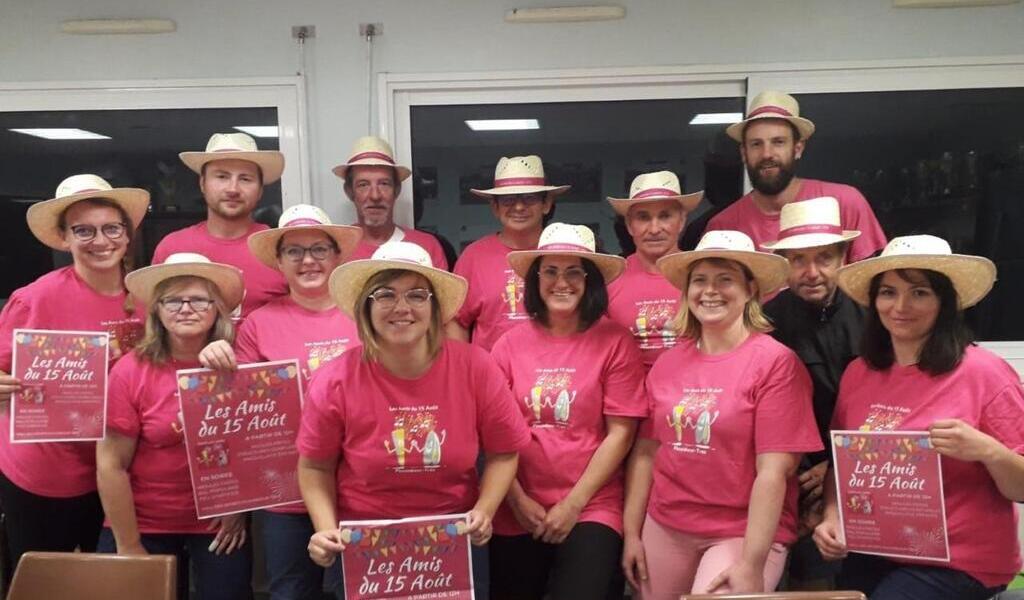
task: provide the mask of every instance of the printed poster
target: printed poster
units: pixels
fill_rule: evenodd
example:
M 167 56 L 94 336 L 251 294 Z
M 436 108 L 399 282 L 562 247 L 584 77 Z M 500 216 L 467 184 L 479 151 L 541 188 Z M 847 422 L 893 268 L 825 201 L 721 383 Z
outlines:
M 22 381 L 21 389 L 11 395 L 10 441 L 15 443 L 30 442 L 90 441 L 103 439 L 105 431 L 109 334 L 105 332 L 64 331 L 17 329 L 13 332 L 12 375 Z
M 300 423 L 302 396 L 297 360 L 240 365 L 234 373 L 205 369 L 177 370 L 178 391 L 182 419 L 197 512 L 199 519 L 293 503 L 302 501 L 297 482 L 298 455 L 295 443 Z
M 904 558 L 950 561 L 941 469 L 941 456 L 933 449 L 927 432 L 897 431 L 874 432 L 862 431 L 832 431 L 831 436 L 842 531 L 849 551 Z
M 344 521 L 339 524 L 345 549 L 341 556 L 346 600 L 366 600 L 399 598 L 413 600 L 474 600 L 469 537 L 465 533 L 467 515 L 441 515 L 386 521 Z

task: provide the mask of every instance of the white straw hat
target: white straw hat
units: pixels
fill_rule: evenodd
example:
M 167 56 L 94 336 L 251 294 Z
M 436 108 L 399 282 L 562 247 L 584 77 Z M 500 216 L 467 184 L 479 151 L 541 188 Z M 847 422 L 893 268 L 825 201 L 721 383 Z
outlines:
M 689 213 L 697 206 L 703 197 L 703 191 L 683 195 L 678 177 L 670 171 L 660 171 L 637 175 L 632 182 L 628 199 L 608 197 L 607 199 L 616 213 L 623 216 L 627 215 L 630 207 L 639 204 L 667 200 L 677 200 L 685 213 Z
M 27 209 L 26 218 L 29 229 L 42 243 L 54 249 L 65 250 L 63 243 L 63 235 L 58 225 L 62 214 L 73 204 L 82 200 L 93 198 L 107 199 L 119 205 L 127 214 L 131 222 L 127 224 L 132 232 L 136 230 L 146 214 L 150 201 L 150 195 L 148 191 L 138 188 L 113 188 L 104 178 L 91 174 L 79 174 L 64 179 L 57 187 L 54 198 L 33 204 Z
M 553 195 L 559 195 L 569 190 L 571 186 L 565 185 L 548 185 L 546 179 L 541 158 L 535 155 L 524 156 L 502 157 L 496 165 L 493 188 L 487 189 L 471 189 L 472 194 L 486 198 L 496 195 L 505 195 L 539 193 L 543 192 Z
M 795 126 L 804 140 L 808 139 L 815 132 L 815 125 L 810 120 L 800 117 L 800 111 L 799 104 L 794 97 L 781 91 L 767 90 L 756 95 L 750 105 L 745 119 L 741 122 L 730 125 L 726 130 L 727 135 L 737 142 L 742 142 L 744 130 L 749 123 L 755 120 L 769 118 L 786 120 Z
M 247 241 L 250 252 L 263 263 L 274 269 L 278 269 L 277 252 L 277 245 L 281 237 L 290 231 L 303 230 L 317 230 L 323 232 L 335 241 L 338 247 L 340 260 L 345 261 L 355 249 L 362 235 L 362 230 L 357 226 L 333 225 L 327 214 L 319 208 L 308 204 L 297 204 L 284 211 L 279 219 L 278 228 L 264 230 L 250 235 Z
M 860 236 L 861 232 L 854 230 L 842 230 L 840 210 L 837 199 L 830 197 L 822 197 L 784 204 L 781 210 L 778 240 L 762 243 L 762 248 L 774 251 L 780 250 L 819 247 L 849 241 Z
M 331 170 L 338 178 L 347 179 L 348 169 L 354 166 L 386 166 L 396 169 L 398 181 L 403 181 L 410 176 L 411 171 L 408 167 L 396 164 L 392 147 L 386 140 L 374 136 L 365 136 L 357 139 L 354 143 L 350 154 L 345 163 L 336 166 Z
M 749 269 L 758 285 L 759 294 L 762 298 L 777 289 L 785 283 L 789 272 L 789 262 L 779 255 L 756 251 L 752 239 L 742 232 L 727 230 L 708 231 L 703 235 L 695 250 L 670 254 L 659 259 L 656 264 L 660 271 L 676 288 L 685 291 L 687 286 L 690 268 L 697 261 L 710 258 L 722 258 L 740 263 Z
M 203 165 L 211 161 L 233 159 L 244 160 L 256 163 L 262 171 L 263 184 L 271 184 L 280 179 L 284 169 L 284 155 L 278 151 L 265 151 L 258 150 L 255 140 L 245 133 L 236 133 L 215 133 L 209 138 L 205 152 L 190 151 L 179 153 L 180 159 L 192 170 L 198 174 L 202 173 Z
M 868 305 L 870 301 L 869 294 L 871 282 L 876 275 L 895 269 L 924 269 L 939 272 L 949 278 L 958 295 L 961 308 L 966 308 L 978 303 L 989 293 L 996 279 L 996 266 L 991 260 L 978 256 L 953 254 L 947 240 L 931 235 L 914 235 L 895 238 L 888 243 L 880 256 L 863 260 L 843 267 L 838 272 L 838 286 L 849 296 L 861 305 Z
M 548 255 L 573 256 L 589 260 L 601 271 L 607 285 L 624 271 L 626 261 L 621 257 L 596 252 L 596 242 L 592 231 L 584 225 L 574 225 L 555 222 L 545 227 L 541 234 L 537 250 L 511 251 L 507 256 L 508 262 L 519 277 L 525 278 L 530 266 L 536 258 Z
M 407 270 L 420 274 L 429 280 L 441 309 L 442 321 L 446 323 L 454 317 L 465 300 L 468 289 L 468 282 L 462 277 L 434 267 L 428 252 L 417 244 L 403 241 L 393 241 L 382 244 L 369 259 L 356 260 L 337 267 L 330 276 L 329 285 L 331 295 L 337 305 L 345 314 L 354 319 L 356 310 L 363 300 L 359 295 L 366 282 L 377 273 L 389 269 Z
M 244 296 L 244 286 L 241 270 L 231 265 L 211 262 L 205 255 L 194 253 L 177 253 L 169 255 L 164 263 L 153 265 L 127 273 L 125 280 L 125 288 L 143 304 L 150 305 L 155 299 L 153 293 L 158 284 L 173 277 L 184 276 L 200 277 L 209 280 L 218 288 L 229 312 L 233 311 L 241 302 Z

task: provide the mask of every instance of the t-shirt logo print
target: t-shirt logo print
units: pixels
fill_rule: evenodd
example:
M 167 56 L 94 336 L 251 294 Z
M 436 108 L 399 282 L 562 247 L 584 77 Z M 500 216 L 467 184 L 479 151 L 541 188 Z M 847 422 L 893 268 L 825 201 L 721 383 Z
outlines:
M 397 471 L 412 470 L 435 470 L 441 466 L 442 448 L 445 442 L 447 431 L 442 429 L 438 434 L 438 425 L 436 417 L 432 412 L 422 411 L 421 412 L 401 413 L 395 417 L 389 439 L 383 440 L 387 453 L 396 456 Z M 407 464 L 416 453 L 421 456 L 421 465 Z
M 118 320 L 101 322 L 101 326 L 105 327 L 110 336 L 109 338 L 110 360 L 116 360 L 135 347 L 135 346 L 142 337 L 144 332 L 144 324 L 140 319 L 136 318 Z
M 348 346 L 349 340 L 343 339 L 317 342 L 310 342 L 305 344 L 307 352 L 307 369 L 304 374 L 306 378 L 323 365 L 344 353 Z
M 692 444 L 701 449 L 711 448 L 711 441 L 712 427 L 720 413 L 716 410 L 718 390 L 685 390 L 683 396 L 666 416 L 667 425 L 674 431 L 676 441 L 672 444 L 676 449 L 691 445 L 684 439 L 687 428 L 694 431 Z
M 637 314 L 634 325 L 631 329 L 634 336 L 639 342 L 640 349 L 651 349 L 669 348 L 675 345 L 676 333 L 672 326 L 672 320 L 676 313 L 677 302 L 672 300 L 646 300 L 637 302 Z
M 539 374 L 535 383 L 531 388 L 529 396 L 524 398 L 524 404 L 533 412 L 533 419 L 532 426 L 550 426 L 567 427 L 570 418 L 571 406 L 575 400 L 577 392 L 571 389 L 573 370 L 559 369 L 550 370 L 546 369 Z
M 510 269 L 505 269 L 506 282 L 501 294 L 501 300 L 506 309 L 505 317 L 511 320 L 528 318 L 523 310 L 519 308 L 523 302 L 524 288 L 524 281 Z
M 879 404 L 872 404 L 868 415 L 864 422 L 859 429 L 862 431 L 890 431 L 895 430 L 899 426 L 910 411 L 908 408 Z

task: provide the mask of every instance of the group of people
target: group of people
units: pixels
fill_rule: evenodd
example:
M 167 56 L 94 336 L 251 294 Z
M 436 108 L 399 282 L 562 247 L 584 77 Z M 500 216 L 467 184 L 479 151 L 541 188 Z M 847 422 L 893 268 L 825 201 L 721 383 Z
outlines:
M 196 366 L 228 371 L 246 363 L 297 358 L 306 397 L 296 446 L 302 503 L 257 512 L 272 598 L 316 598 L 327 579 L 338 585 L 337 557 L 346 549 L 339 521 L 466 513 L 478 596 L 497 599 L 621 599 L 626 579 L 644 600 L 676 598 L 685 593 L 774 591 L 788 569 L 790 585 L 834 577 L 839 588 L 863 590 L 873 598 L 986 599 L 1001 590 L 1021 568 L 1013 502 L 1024 500 L 1024 399 L 1018 375 L 1001 359 L 972 344 L 961 311 L 982 299 L 995 282 L 995 266 L 985 258 L 953 254 L 943 239 L 922 235 L 886 239 L 866 200 L 853 187 L 796 177 L 794 168 L 815 128 L 789 94 L 767 91 L 754 99 L 745 119 L 726 130 L 738 142 L 753 190 L 713 218 L 695 250 L 678 252 L 677 241 L 702 194 L 684 192 L 673 172 L 638 175 L 625 198 L 607 198 L 637 246 L 627 259 L 600 252 L 588 227 L 546 221 L 564 186 L 548 183 L 539 156 L 501 158 L 491 188 L 472 191 L 489 204 L 501 228 L 467 247 L 450 272 L 436 238 L 393 222 L 394 203 L 410 170 L 395 163 L 390 145 L 376 137 L 358 139 L 348 160 L 334 169 L 359 216 L 355 225 L 334 225 L 323 211 L 307 204 L 289 207 L 273 230 L 251 219 L 264 186 L 279 180 L 285 164 L 281 153 L 261 150 L 245 134 L 214 134 L 204 152 L 182 152 L 181 161 L 198 174 L 208 220 L 163 238 L 149 267 L 129 271 L 124 255 L 150 203 L 145 190 L 113 187 L 92 174 L 62 181 L 54 198 L 29 208 L 28 227 L 44 245 L 70 252 L 73 262 L 14 292 L 0 314 L 0 393 L 6 397 L 22 385 L 11 373 L 11 333 L 16 327 L 111 332 L 106 438 L 99 442 L 14 444 L 0 435 L 0 503 L 13 559 L 30 549 L 178 554 L 180 598 L 188 593 L 190 564 L 201 599 L 250 597 L 252 568 L 247 514 L 203 520 L 196 518 L 176 394 L 175 371 Z M 829 458 L 830 429 L 926 430 L 942 459 L 951 561 L 942 563 L 849 554 L 842 538 Z

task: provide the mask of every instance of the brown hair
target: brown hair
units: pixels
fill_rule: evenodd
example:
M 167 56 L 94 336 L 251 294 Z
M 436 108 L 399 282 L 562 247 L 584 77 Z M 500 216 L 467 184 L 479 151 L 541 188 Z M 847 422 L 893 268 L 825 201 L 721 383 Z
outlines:
M 403 269 L 385 269 L 375 274 L 365 282 L 356 300 L 353 308 L 358 334 L 362 343 L 362 353 L 365 360 L 379 360 L 381 349 L 378 340 L 377 333 L 373 326 L 370 314 L 371 308 L 370 294 L 407 274 L 419 274 L 414 271 Z M 427 283 L 426 288 L 434 294 L 430 297 L 431 307 L 431 320 L 427 333 L 427 343 L 430 356 L 434 357 L 440 352 L 443 340 L 443 325 L 440 305 L 433 287 L 429 279 L 424 277 Z
M 159 300 L 175 291 L 194 283 L 202 283 L 213 300 L 218 317 L 208 333 L 207 342 L 222 340 L 233 342 L 235 331 L 228 308 L 218 287 L 209 280 L 198 276 L 184 275 L 169 278 L 160 282 L 154 289 L 146 320 L 145 335 L 136 348 L 137 354 L 142 358 L 158 364 L 164 363 L 170 358 L 171 352 L 169 336 L 159 316 L 160 305 Z
M 352 185 L 353 174 L 355 169 L 362 167 L 386 167 L 390 169 L 392 174 L 392 183 L 395 191 L 394 194 L 396 198 L 401 194 L 402 185 L 397 168 L 389 165 L 355 165 L 347 168 L 345 175 L 343 186 L 343 190 L 350 200 L 354 200 L 354 193 Z
M 59 214 L 57 226 L 62 233 L 67 230 L 66 214 L 73 206 L 84 205 L 99 208 L 110 208 L 117 211 L 126 228 L 126 234 L 128 238 L 128 244 L 121 262 L 123 276 L 134 270 L 134 259 L 135 225 L 123 206 L 107 198 L 96 197 L 83 199 L 69 205 Z M 126 294 L 122 307 L 127 316 L 135 313 L 135 303 L 131 294 Z
M 687 273 L 686 284 L 682 292 L 680 302 L 680 309 L 672 323 L 679 336 L 690 339 L 699 339 L 702 333 L 701 324 L 689 311 L 686 291 L 689 285 L 692 273 L 696 266 L 706 261 L 713 265 L 723 268 L 737 269 L 743 273 L 745 281 L 752 289 L 751 296 L 744 306 L 743 318 L 745 327 L 753 332 L 767 333 L 773 330 L 771 323 L 764 313 L 759 298 L 759 289 L 755 278 L 747 266 L 737 261 L 721 258 L 708 258 L 695 261 L 690 265 Z

